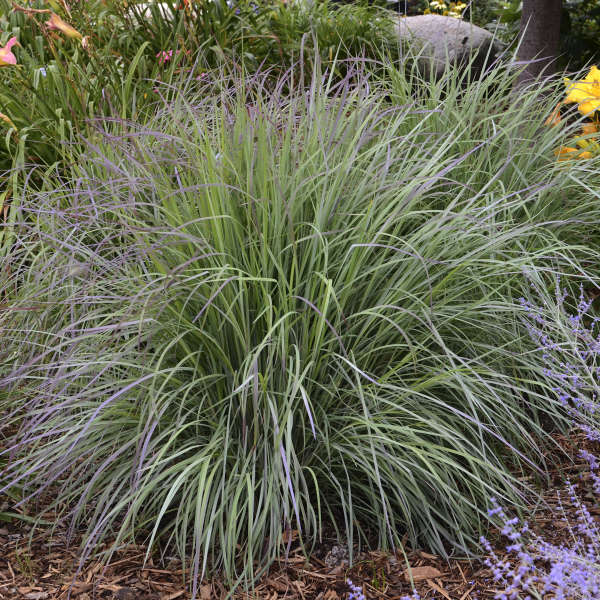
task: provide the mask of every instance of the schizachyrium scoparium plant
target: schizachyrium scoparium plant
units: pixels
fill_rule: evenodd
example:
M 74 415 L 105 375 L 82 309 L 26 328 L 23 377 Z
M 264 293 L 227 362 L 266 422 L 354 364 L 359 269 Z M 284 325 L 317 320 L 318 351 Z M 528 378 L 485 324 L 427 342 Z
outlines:
M 543 278 L 548 272 L 585 273 L 594 249 L 580 244 L 581 233 L 599 221 L 588 165 L 573 165 L 579 184 L 566 177 L 552 155 L 558 135 L 531 118 L 557 102 L 532 93 L 506 106 L 513 80 L 501 70 L 476 83 L 447 82 L 444 93 L 427 81 L 413 98 L 398 72 L 387 82 L 371 78 L 359 61 L 341 82 L 315 68 L 308 92 L 289 73 L 271 87 L 268 73 L 203 81 L 165 105 L 148 124 L 107 121 L 67 175 L 47 176 L 44 189 L 23 189 L 9 271 L 2 271 L 2 294 L 11 301 L 0 314 L 3 341 L 0 393 L 6 459 L 2 489 L 17 490 L 24 507 L 45 495 L 74 532 L 84 529 L 83 559 L 105 540 L 118 545 L 135 540 L 178 551 L 190 567 L 193 586 L 209 571 L 220 570 L 229 582 L 252 581 L 283 552 L 283 533 L 294 528 L 307 551 L 328 525 L 353 548 L 355 544 L 400 545 L 403 535 L 438 552 L 472 549 L 487 518 L 484 508 L 491 494 L 516 503 L 524 489 L 510 471 L 516 463 L 529 470 L 544 459 L 545 423 L 567 427 L 563 405 L 540 390 L 535 345 L 520 318 L 524 268 Z M 531 154 L 532 139 L 543 152 Z

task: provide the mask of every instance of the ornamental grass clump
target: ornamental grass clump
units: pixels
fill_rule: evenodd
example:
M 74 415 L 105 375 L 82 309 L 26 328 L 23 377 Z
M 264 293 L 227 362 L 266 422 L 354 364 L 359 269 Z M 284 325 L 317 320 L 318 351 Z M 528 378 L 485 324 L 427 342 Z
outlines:
M 219 570 L 226 581 L 250 583 L 296 539 L 307 552 L 326 529 L 334 529 L 352 552 L 354 545 L 401 546 L 403 538 L 442 553 L 472 551 L 487 520 L 487 498 L 517 503 L 527 491 L 519 474 L 543 471 L 550 428 L 567 429 L 568 416 L 561 400 L 545 393 L 552 377 L 539 372 L 536 346 L 520 317 L 527 312 L 518 300 L 530 289 L 524 271 L 547 283 L 556 272 L 589 282 L 599 258 L 597 245 L 580 241 L 600 223 L 592 163 L 557 164 L 552 152 L 562 132 L 540 128 L 538 117 L 557 101 L 534 92 L 510 101 L 511 80 L 504 71 L 464 86 L 423 82 L 412 96 L 399 70 L 388 84 L 369 76 L 360 60 L 338 84 L 316 68 L 308 89 L 290 74 L 271 87 L 268 76 L 208 78 L 166 104 L 149 123 L 103 122 L 68 177 L 46 172 L 43 190 L 23 189 L 13 237 L 10 270 L 2 270 L 0 403 L 4 467 L 0 492 L 10 491 L 23 511 L 37 502 L 84 532 L 83 559 L 106 541 L 113 549 L 134 541 L 182 555 L 194 588 L 202 575 Z

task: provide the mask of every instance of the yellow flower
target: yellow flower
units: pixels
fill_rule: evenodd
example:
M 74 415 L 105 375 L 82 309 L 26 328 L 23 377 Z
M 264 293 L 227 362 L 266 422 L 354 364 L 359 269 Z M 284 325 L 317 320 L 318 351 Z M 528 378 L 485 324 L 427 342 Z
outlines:
M 592 113 L 600 109 L 600 71 L 596 66 L 592 66 L 587 76 L 581 81 L 572 82 L 568 79 L 564 79 L 567 86 L 565 103 L 578 103 L 578 109 L 582 114 L 587 115 Z
M 46 23 L 47 28 L 51 30 L 57 30 L 61 32 L 65 35 L 70 38 L 82 39 L 82 35 L 70 25 L 64 21 L 61 17 L 54 13 L 51 13 L 51 17 Z
M 432 10 L 442 15 L 457 18 L 462 18 L 462 13 L 468 6 L 463 2 L 448 2 L 441 0 L 432 0 L 428 3 L 428 7 L 424 12 L 424 14 L 437 14 L 432 12 Z

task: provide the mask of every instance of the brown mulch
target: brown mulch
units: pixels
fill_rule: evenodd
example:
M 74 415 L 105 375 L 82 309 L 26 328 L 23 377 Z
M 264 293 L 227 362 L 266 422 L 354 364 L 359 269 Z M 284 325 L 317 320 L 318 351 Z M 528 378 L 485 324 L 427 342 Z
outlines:
M 72 598 L 79 600 L 106 599 L 129 600 L 188 600 L 192 596 L 182 582 L 182 566 L 174 559 L 166 566 L 155 566 L 150 558 L 144 565 L 145 548 L 129 547 L 118 554 L 107 567 L 92 560 L 77 574 L 77 550 L 68 548 L 60 534 L 54 534 L 51 548 L 43 534 L 36 536 L 30 545 L 27 532 L 13 524 L 0 529 L 0 547 L 5 550 L 0 558 L 0 599 L 54 600 Z M 308 562 L 298 550 L 272 569 L 261 579 L 252 593 L 237 592 L 234 596 L 237 600 L 297 600 L 346 600 L 348 589 L 345 582 L 348 577 L 363 587 L 366 598 L 399 599 L 409 593 L 410 586 L 406 578 L 406 562 L 403 556 L 380 552 L 363 553 L 350 569 L 344 558 L 336 556 L 339 546 L 333 545 L 323 560 L 312 556 Z M 493 598 L 494 590 L 490 589 L 483 593 L 482 584 L 490 575 L 479 565 L 457 560 L 446 562 L 439 557 L 419 550 L 408 555 L 414 581 L 424 599 L 441 597 L 453 600 L 473 600 L 477 598 Z M 228 591 L 219 580 L 203 582 L 198 595 L 200 600 L 225 599 Z
M 0 600 L 64 600 L 71 598 L 78 600 L 114 599 L 119 600 L 190 600 L 190 590 L 183 582 L 182 564 L 173 557 L 167 557 L 158 565 L 150 558 L 144 562 L 146 552 L 143 546 L 128 546 L 114 556 L 108 566 L 91 560 L 79 569 L 77 545 L 68 546 L 66 532 L 54 531 L 52 537 L 40 530 L 30 539 L 30 529 L 26 523 L 16 520 L 10 523 L 0 523 Z M 453 559 L 447 561 L 438 556 L 417 550 L 408 553 L 406 559 L 401 552 L 394 554 L 375 551 L 361 554 L 350 569 L 343 548 L 332 539 L 325 543 L 307 560 L 298 549 L 291 551 L 287 559 L 275 565 L 259 581 L 252 593 L 236 592 L 233 597 L 237 600 L 346 600 L 348 595 L 347 578 L 362 586 L 366 599 L 398 600 L 411 592 L 406 570 L 409 564 L 418 592 L 423 600 L 491 600 L 499 590 L 493 585 L 490 571 L 481 562 Z M 530 521 L 532 528 L 551 542 L 567 541 L 570 535 L 568 525 L 557 520 L 558 492 L 567 476 L 585 492 L 587 466 L 576 454 L 583 446 L 596 453 L 580 435 L 570 438 L 557 438 L 561 446 L 574 461 L 570 463 L 564 458 L 551 472 L 553 486 L 545 492 L 546 504 L 537 508 Z M 203 582 L 198 591 L 198 600 L 222 600 L 230 592 L 218 579 Z M 569 514 L 576 508 L 569 505 L 566 494 L 561 494 L 562 505 Z M 597 505 L 589 508 L 593 515 L 600 515 Z M 497 546 L 501 555 L 502 542 L 498 541 Z

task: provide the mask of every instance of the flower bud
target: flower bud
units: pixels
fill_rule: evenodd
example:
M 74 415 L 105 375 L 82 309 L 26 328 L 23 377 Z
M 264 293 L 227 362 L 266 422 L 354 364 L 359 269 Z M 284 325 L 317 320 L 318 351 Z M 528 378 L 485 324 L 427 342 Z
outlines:
M 75 29 L 69 24 L 64 21 L 60 16 L 55 13 L 51 13 L 51 17 L 46 23 L 47 28 L 51 30 L 56 30 L 61 32 L 69 38 L 74 39 L 82 39 L 82 35 Z

